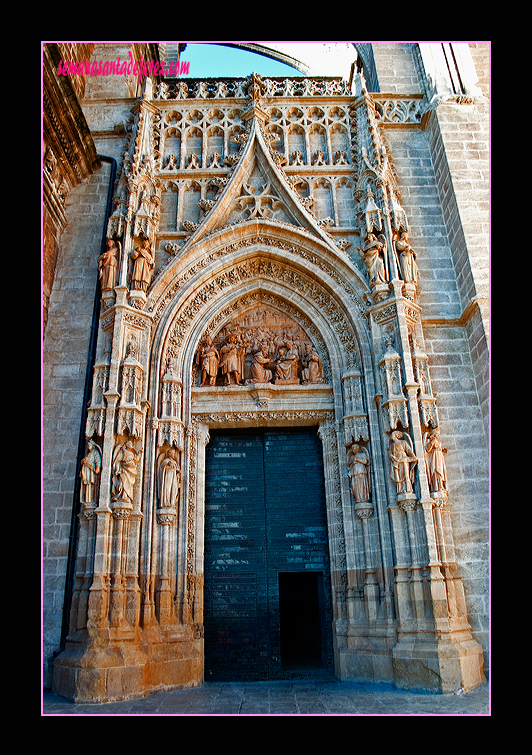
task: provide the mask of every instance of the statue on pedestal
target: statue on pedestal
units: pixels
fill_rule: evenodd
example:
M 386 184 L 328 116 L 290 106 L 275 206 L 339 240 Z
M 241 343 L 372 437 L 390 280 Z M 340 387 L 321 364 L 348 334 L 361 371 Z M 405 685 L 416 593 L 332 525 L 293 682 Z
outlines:
M 391 461 L 390 471 L 390 475 L 396 486 L 397 493 L 412 493 L 416 465 L 418 460 L 414 453 L 411 440 L 408 434 L 404 432 L 395 430 L 391 434 L 388 449 L 389 457 Z
M 370 457 L 366 448 L 357 444 L 353 439 L 351 443 L 348 447 L 347 460 L 348 471 L 351 481 L 351 490 L 356 503 L 365 503 L 371 501 Z
M 442 447 L 442 444 L 439 438 L 440 434 L 440 430 L 437 426 L 432 432 L 425 433 L 423 443 L 426 457 L 427 475 L 431 492 L 439 492 L 447 490 L 447 476 L 444 456 L 447 452 L 447 449 Z
M 407 231 L 402 231 L 399 238 L 395 241 L 395 246 L 397 253 L 402 277 L 405 282 L 417 284 L 419 273 L 416 261 L 417 255 L 408 243 L 409 235 Z
M 378 239 L 375 234 L 370 232 L 367 236 L 364 248 L 357 247 L 359 253 L 365 264 L 370 284 L 373 287 L 386 283 L 386 273 L 385 264 L 383 256 L 386 246 L 383 240 L 385 238 Z
M 107 248 L 105 252 L 98 257 L 98 269 L 102 292 L 113 290 L 117 284 L 118 268 L 121 252 L 121 247 L 120 242 L 115 243 L 110 237 L 107 241 Z
M 151 281 L 152 273 L 154 266 L 154 258 L 151 249 L 149 239 L 144 238 L 141 243 L 131 254 L 131 258 L 134 262 L 131 279 L 131 289 L 146 292 Z
M 112 490 L 111 497 L 113 501 L 133 503 L 133 490 L 140 461 L 142 454 L 142 449 L 136 450 L 131 439 L 125 442 L 117 445 L 113 453 L 112 470 Z

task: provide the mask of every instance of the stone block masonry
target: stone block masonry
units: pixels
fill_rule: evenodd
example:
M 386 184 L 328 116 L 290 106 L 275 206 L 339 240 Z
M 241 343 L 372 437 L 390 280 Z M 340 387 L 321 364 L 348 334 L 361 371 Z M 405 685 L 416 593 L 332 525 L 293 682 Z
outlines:
M 461 308 L 460 323 L 466 328 L 479 399 L 483 410 L 484 430 L 487 436 L 489 423 L 488 405 L 489 365 L 488 357 L 489 319 L 488 301 L 489 286 L 489 103 L 477 100 L 470 102 L 445 101 L 439 105 L 427 128 L 442 210 L 448 234 Z
M 50 320 L 45 335 L 43 369 L 43 593 L 44 608 L 44 658 L 50 659 L 51 651 L 57 648 L 60 640 L 67 564 L 77 470 L 77 457 L 94 299 L 97 282 L 97 260 L 102 239 L 111 165 L 104 163 L 101 169 L 70 193 L 67 202 L 67 216 L 72 219 L 60 240 L 60 256 L 50 300 Z M 51 678 L 48 663 L 43 671 L 45 680 Z
M 477 395 L 477 384 L 469 348 L 467 330 L 462 327 L 425 326 L 425 342 L 431 366 L 431 377 L 433 389 L 438 398 L 439 415 L 442 428 L 442 446 L 447 448 L 446 461 L 449 484 L 454 492 L 451 509 L 456 557 L 460 566 L 468 601 L 468 617 L 477 638 L 487 646 L 486 603 L 486 592 L 488 580 L 488 569 L 489 513 L 484 503 L 489 493 L 488 463 L 482 412 Z

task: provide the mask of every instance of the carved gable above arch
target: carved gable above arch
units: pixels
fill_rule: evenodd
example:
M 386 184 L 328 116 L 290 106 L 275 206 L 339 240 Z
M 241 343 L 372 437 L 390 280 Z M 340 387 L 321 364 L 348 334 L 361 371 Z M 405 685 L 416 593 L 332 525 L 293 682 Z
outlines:
M 183 250 L 217 229 L 258 218 L 263 218 L 298 226 L 309 232 L 334 249 L 334 242 L 322 229 L 314 216 L 309 212 L 297 191 L 279 165 L 278 153 L 271 148 L 277 140 L 276 132 L 264 133 L 260 110 L 254 109 L 248 131 L 239 134 L 232 139 L 240 145 L 240 149 L 236 156 L 232 172 L 211 204 L 205 206 L 206 213 L 202 221 L 193 227 L 189 227 L 192 233 Z

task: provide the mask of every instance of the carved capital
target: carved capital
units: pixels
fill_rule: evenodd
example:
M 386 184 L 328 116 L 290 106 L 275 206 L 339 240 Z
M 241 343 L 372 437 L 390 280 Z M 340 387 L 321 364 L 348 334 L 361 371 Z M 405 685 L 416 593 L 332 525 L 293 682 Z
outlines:
M 357 516 L 360 520 L 367 520 L 373 516 L 374 509 L 372 503 L 368 501 L 368 502 L 359 503 L 355 504 L 355 512 Z
M 171 507 L 165 507 L 157 509 L 156 515 L 158 524 L 163 525 L 172 525 L 176 522 L 177 514 L 176 509 Z
M 448 493 L 445 489 L 440 491 L 435 491 L 430 494 L 433 501 L 433 506 L 436 508 L 443 508 L 448 502 Z
M 96 505 L 88 505 L 82 504 L 82 511 L 79 517 L 83 517 L 89 521 L 96 519 L 96 515 L 95 511 Z
M 397 494 L 397 502 L 400 508 L 406 513 L 410 511 L 414 511 L 416 509 L 418 501 L 417 496 L 413 493 L 407 492 Z
M 122 500 L 120 501 L 116 501 L 111 504 L 112 515 L 115 520 L 127 520 L 130 516 L 133 509 L 133 504 L 127 501 Z

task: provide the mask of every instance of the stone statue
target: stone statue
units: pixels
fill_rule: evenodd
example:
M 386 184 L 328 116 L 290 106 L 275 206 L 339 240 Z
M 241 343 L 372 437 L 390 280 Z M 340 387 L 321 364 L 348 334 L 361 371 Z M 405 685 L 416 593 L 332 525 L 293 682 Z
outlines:
M 299 353 L 297 349 L 293 347 L 293 343 L 290 339 L 284 342 L 283 346 L 280 350 L 279 357 L 276 367 L 276 381 L 295 381 L 299 382 L 297 369 L 299 358 Z
M 254 101 L 258 100 L 262 97 L 264 86 L 262 79 L 257 73 L 253 72 L 246 81 L 246 85 L 248 92 L 248 96 Z
M 261 383 L 268 383 L 272 378 L 272 371 L 264 366 L 272 364 L 272 360 L 269 355 L 269 348 L 267 343 L 262 343 L 259 351 L 254 354 L 253 361 L 250 370 L 249 377 L 246 381 L 246 384 Z
M 363 249 L 357 247 L 360 255 L 365 263 L 371 287 L 381 284 L 386 283 L 386 274 L 384 260 L 382 255 L 385 249 L 385 244 L 374 235 L 371 231 L 366 238 L 366 243 Z
M 417 284 L 419 273 L 416 261 L 417 255 L 409 244 L 408 242 L 409 236 L 408 232 L 403 231 L 398 239 L 396 240 L 395 245 L 399 261 L 402 277 L 405 282 Z
M 411 440 L 408 434 L 397 430 L 391 433 L 388 449 L 389 457 L 391 461 L 390 475 L 396 486 L 397 493 L 412 493 L 416 465 L 418 460 L 414 453 Z
M 213 386 L 216 384 L 216 380 L 220 363 L 220 355 L 217 349 L 214 347 L 212 338 L 207 336 L 204 344 L 199 350 L 196 359 L 196 363 L 201 365 L 201 385 L 206 385 L 208 380 L 209 385 Z
M 121 253 L 121 247 L 120 242 L 115 243 L 113 239 L 107 239 L 107 248 L 105 252 L 98 257 L 98 266 L 99 276 L 101 283 L 101 290 L 106 291 L 113 290 L 117 284 L 118 266 Z
M 176 507 L 180 490 L 181 474 L 179 467 L 178 451 L 174 448 L 170 448 L 167 452 L 163 452 L 159 456 L 157 464 L 157 479 L 159 506 L 163 508 Z
M 119 501 L 132 503 L 133 499 L 133 489 L 142 453 L 142 449 L 137 451 L 134 446 L 132 441 L 130 440 L 116 446 L 113 453 L 112 468 L 112 490 L 111 497 L 113 501 Z
M 348 446 L 347 461 L 348 470 L 351 481 L 351 488 L 355 503 L 363 503 L 371 501 L 370 459 L 367 449 L 352 440 L 351 444 Z
M 444 456 L 447 452 L 447 448 L 443 448 L 439 438 L 440 434 L 440 429 L 436 428 L 430 432 L 424 434 L 423 442 L 426 458 L 427 472 L 430 490 L 432 492 L 439 492 L 447 490 L 447 477 Z
M 139 246 L 131 253 L 131 258 L 134 262 L 131 281 L 131 289 L 146 292 L 151 280 L 152 273 L 154 266 L 154 258 L 151 249 L 149 239 L 144 238 Z
M 225 385 L 231 385 L 231 377 L 232 375 L 237 386 L 240 382 L 242 377 L 241 368 L 240 348 L 237 342 L 237 336 L 234 334 L 230 334 L 227 339 L 227 343 L 221 348 L 221 358 L 220 367 L 224 376 L 224 381 Z
M 98 497 L 101 468 L 101 451 L 98 445 L 91 439 L 87 445 L 87 453 L 81 462 L 81 470 L 80 474 L 81 482 L 81 502 L 84 507 L 88 507 L 95 503 Z
M 325 383 L 325 378 L 322 363 L 316 348 L 312 347 L 311 352 L 308 358 L 307 366 L 302 371 L 302 383 Z

